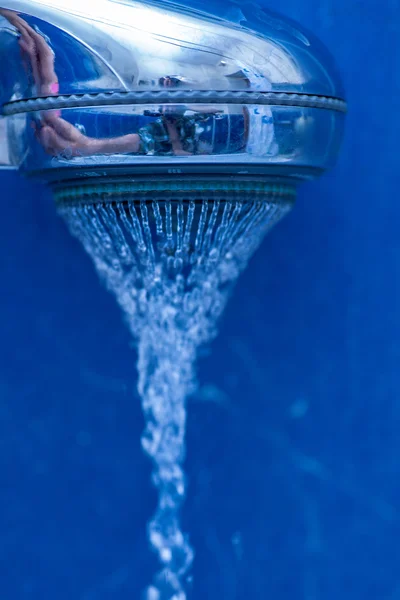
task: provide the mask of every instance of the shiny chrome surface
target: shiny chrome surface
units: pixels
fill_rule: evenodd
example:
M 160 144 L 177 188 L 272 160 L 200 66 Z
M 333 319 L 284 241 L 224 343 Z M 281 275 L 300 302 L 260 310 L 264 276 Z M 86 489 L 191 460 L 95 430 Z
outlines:
M 311 35 L 301 32 L 296 26 L 270 14 L 252 2 L 228 2 L 218 8 L 192 0 L 186 2 L 118 0 L 96 0 L 96 4 L 77 0 L 0 0 L 0 55 L 11 66 L 0 73 L 0 99 L 3 117 L 0 124 L 1 164 L 50 181 L 103 176 L 113 173 L 188 175 L 199 172 L 301 179 L 316 176 L 334 164 L 341 141 L 346 107 L 341 84 L 329 54 Z

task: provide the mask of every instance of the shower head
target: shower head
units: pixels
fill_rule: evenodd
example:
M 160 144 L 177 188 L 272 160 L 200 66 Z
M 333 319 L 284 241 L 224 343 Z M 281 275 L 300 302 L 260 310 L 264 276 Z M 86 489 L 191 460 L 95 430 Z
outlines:
M 246 198 L 273 196 L 291 199 L 299 182 L 317 177 L 334 164 L 342 137 L 346 107 L 342 86 L 328 52 L 310 35 L 300 31 L 295 24 L 271 14 L 251 0 L 238 3 L 234 0 L 221 6 L 207 0 L 100 0 L 86 3 L 79 0 L 0 0 L 0 53 L 8 67 L 0 72 L 0 135 L 1 145 L 0 162 L 3 168 L 12 168 L 50 184 L 59 202 L 91 202 L 113 200 L 116 193 L 141 198 L 201 198 L 204 192 L 222 199 L 233 194 Z

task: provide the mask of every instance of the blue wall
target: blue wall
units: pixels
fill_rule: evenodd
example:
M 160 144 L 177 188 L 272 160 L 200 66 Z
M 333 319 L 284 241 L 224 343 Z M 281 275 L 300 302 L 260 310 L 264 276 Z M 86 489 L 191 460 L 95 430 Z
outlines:
M 183 522 L 196 548 L 194 598 L 215 600 L 270 599 L 277 600 L 400 600 L 400 435 L 400 222 L 399 187 L 400 1 L 387 0 L 378 6 L 376 0 L 281 0 L 278 9 L 318 34 L 335 55 L 347 89 L 350 108 L 345 146 L 336 170 L 319 181 L 302 188 L 296 210 L 272 232 L 241 279 L 221 325 L 219 338 L 199 362 L 201 392 L 189 404 L 187 467 L 190 486 Z M 3 213 L 0 222 L 0 276 L 2 284 L 0 327 L 0 595 L 3 600 L 121 600 L 137 598 L 157 565 L 147 549 L 144 525 L 154 509 L 155 495 L 149 483 L 150 467 L 140 449 L 139 439 L 143 421 L 136 392 L 135 353 L 114 301 L 100 285 L 87 257 L 56 216 L 49 194 L 9 174 L 1 174 Z

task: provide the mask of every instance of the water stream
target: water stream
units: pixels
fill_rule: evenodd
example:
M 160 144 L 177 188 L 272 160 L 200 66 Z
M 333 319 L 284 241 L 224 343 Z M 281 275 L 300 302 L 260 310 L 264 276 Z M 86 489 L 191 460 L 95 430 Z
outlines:
M 186 600 L 187 579 L 194 554 L 188 538 L 180 529 L 179 510 L 185 497 L 185 477 L 183 469 L 185 444 L 186 400 L 196 387 L 195 365 L 197 349 L 214 338 L 218 319 L 223 311 L 232 286 L 263 238 L 267 230 L 289 210 L 288 204 L 262 201 L 244 202 L 239 200 L 223 201 L 216 199 L 195 201 L 128 201 L 122 197 L 114 196 L 113 201 L 101 204 L 61 204 L 59 208 L 71 231 L 81 242 L 91 257 L 103 282 L 115 295 L 138 347 L 138 388 L 147 425 L 142 436 L 142 446 L 153 462 L 153 482 L 158 491 L 158 508 L 148 527 L 150 544 L 158 555 L 162 567 L 146 593 L 147 600 Z

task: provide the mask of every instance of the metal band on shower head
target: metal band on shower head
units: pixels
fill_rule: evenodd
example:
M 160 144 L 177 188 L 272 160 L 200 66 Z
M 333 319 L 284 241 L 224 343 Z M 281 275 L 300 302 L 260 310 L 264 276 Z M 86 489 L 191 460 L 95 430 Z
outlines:
M 9 116 L 43 110 L 51 110 L 69 108 L 89 108 L 125 105 L 174 104 L 183 104 L 187 103 L 196 104 L 214 104 L 276 106 L 315 108 L 337 111 L 343 113 L 347 113 L 347 105 L 345 101 L 337 98 L 290 93 L 278 92 L 215 91 L 183 90 L 181 91 L 155 91 L 105 92 L 65 95 L 58 95 L 17 100 L 4 104 L 2 110 L 4 116 Z

